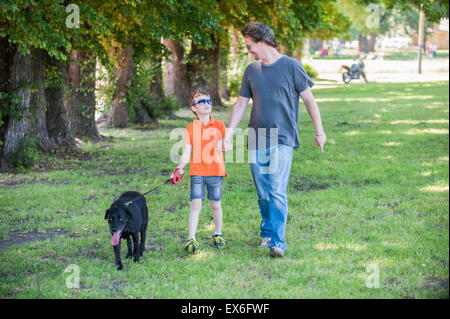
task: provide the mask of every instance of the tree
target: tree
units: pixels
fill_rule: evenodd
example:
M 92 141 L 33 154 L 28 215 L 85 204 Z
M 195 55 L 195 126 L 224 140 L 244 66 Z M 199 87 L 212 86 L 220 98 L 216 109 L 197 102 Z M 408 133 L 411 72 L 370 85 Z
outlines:
M 95 44 L 99 34 L 107 34 L 109 22 L 91 6 L 94 2 L 80 1 L 75 11 L 83 17 L 84 25 L 73 27 L 66 9 L 70 7 L 68 1 L 43 0 L 38 2 L 29 0 L 15 0 L 13 1 L 0 1 L 0 43 L 2 47 L 0 66 L 0 93 L 1 98 L 0 111 L 0 156 L 2 163 L 2 168 L 6 168 L 7 159 L 11 152 L 17 152 L 20 145 L 26 145 L 28 140 L 35 139 L 42 152 L 58 148 L 77 150 L 66 114 L 64 105 L 65 87 L 65 80 L 70 79 L 67 75 L 68 71 L 68 55 L 75 48 L 90 46 L 101 56 L 101 47 Z
M 346 0 L 338 0 L 339 6 L 342 13 L 351 19 L 353 33 L 357 34 L 359 42 L 359 50 L 366 53 L 374 51 L 376 36 L 379 34 L 383 34 L 387 33 L 394 23 L 402 23 L 406 25 L 410 22 L 410 18 L 404 19 L 400 22 L 399 16 L 407 17 L 412 14 L 417 16 L 417 23 L 420 4 L 424 5 L 425 14 L 430 21 L 437 22 L 442 17 L 448 16 L 448 2 L 440 0 L 436 1 L 414 0 L 360 0 L 356 1 Z M 367 36 L 370 36 L 370 40 L 367 40 Z
M 113 127 L 124 127 L 128 125 L 127 110 L 128 86 L 134 74 L 134 68 L 142 62 L 146 63 L 152 59 L 158 59 L 170 53 L 161 42 L 161 38 L 173 39 L 179 41 L 185 38 L 195 39 L 203 43 L 210 41 L 208 33 L 211 28 L 215 28 L 216 19 L 207 11 L 196 5 L 196 1 L 183 1 L 160 0 L 156 1 L 131 1 L 111 2 L 103 5 L 102 11 L 107 17 L 115 22 L 115 26 L 112 31 L 112 37 L 103 42 L 109 54 L 112 64 L 111 72 L 114 76 L 115 90 L 110 107 L 107 125 Z

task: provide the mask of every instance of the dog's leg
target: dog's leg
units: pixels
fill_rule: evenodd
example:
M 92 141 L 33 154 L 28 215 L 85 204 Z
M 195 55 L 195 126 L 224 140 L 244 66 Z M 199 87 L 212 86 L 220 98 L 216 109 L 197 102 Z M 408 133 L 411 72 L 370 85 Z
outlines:
M 115 246 L 114 247 L 115 259 L 115 263 L 118 267 L 117 266 L 117 270 L 121 270 L 123 269 L 123 265 L 121 261 L 120 252 L 120 246 L 121 244 L 119 239 L 119 243 Z
M 140 261 L 139 248 L 139 232 L 135 232 L 137 233 L 132 233 L 133 243 L 134 248 L 133 252 L 134 256 L 133 261 L 138 262 Z
M 140 234 L 141 238 L 139 248 L 139 252 L 140 256 L 142 256 L 144 251 L 145 251 L 145 247 L 146 233 L 146 229 L 142 230 L 141 230 Z
M 132 244 L 131 239 L 129 234 L 126 238 L 127 242 L 127 253 L 126 258 L 131 258 L 133 255 L 132 248 Z

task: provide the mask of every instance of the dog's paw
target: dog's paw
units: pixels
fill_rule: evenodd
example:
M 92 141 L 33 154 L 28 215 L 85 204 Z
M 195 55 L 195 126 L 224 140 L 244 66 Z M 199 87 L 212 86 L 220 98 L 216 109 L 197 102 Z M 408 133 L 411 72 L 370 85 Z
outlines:
M 140 261 L 140 257 L 139 256 L 135 256 L 133 259 L 134 262 L 139 262 Z
M 122 269 L 123 271 L 123 264 L 119 264 L 117 268 L 117 270 L 121 271 Z

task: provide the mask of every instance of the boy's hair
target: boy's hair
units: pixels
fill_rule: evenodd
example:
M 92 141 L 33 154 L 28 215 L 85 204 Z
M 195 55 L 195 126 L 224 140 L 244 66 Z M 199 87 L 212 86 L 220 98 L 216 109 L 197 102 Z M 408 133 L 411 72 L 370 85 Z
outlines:
M 193 105 L 194 106 L 196 105 L 194 104 L 197 96 L 204 95 L 209 97 L 210 99 L 210 95 L 207 93 L 201 90 L 197 90 L 193 92 L 192 92 L 189 103 L 190 103 L 190 109 Z M 198 120 L 198 116 L 193 110 L 192 112 L 196 115 L 196 116 Z
M 263 41 L 270 46 L 271 46 L 277 49 L 278 45 L 275 39 L 273 30 L 265 24 L 261 22 L 251 22 L 245 26 L 241 31 L 243 36 L 250 36 L 254 42 Z

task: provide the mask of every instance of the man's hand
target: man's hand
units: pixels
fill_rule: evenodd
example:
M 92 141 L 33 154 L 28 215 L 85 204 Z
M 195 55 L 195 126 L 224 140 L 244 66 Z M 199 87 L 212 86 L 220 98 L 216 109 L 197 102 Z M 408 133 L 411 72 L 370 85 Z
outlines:
M 315 135 L 314 140 L 314 144 L 318 147 L 320 147 L 321 152 L 324 152 L 324 149 L 323 149 L 327 139 L 324 131 L 322 134 Z
M 217 147 L 218 151 L 225 152 L 227 152 L 231 150 L 233 146 L 232 145 L 231 140 L 227 138 L 223 138 L 218 144 Z

